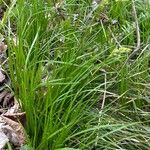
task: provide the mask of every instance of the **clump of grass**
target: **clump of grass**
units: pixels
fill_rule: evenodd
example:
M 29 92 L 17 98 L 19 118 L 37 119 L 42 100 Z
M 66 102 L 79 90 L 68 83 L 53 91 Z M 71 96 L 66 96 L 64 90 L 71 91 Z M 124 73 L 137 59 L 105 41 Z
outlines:
M 124 64 L 129 55 L 130 51 L 123 53 L 119 51 L 122 49 L 131 49 L 135 44 L 134 28 L 132 28 L 132 19 L 127 17 L 131 15 L 129 10 L 131 6 L 131 2 L 112 2 L 101 9 L 98 8 L 91 13 L 91 3 L 86 3 L 86 1 L 81 1 L 77 4 L 73 1 L 68 1 L 62 4 L 33 0 L 31 1 L 18 1 L 15 8 L 15 12 L 17 24 L 17 40 L 15 44 L 9 37 L 9 69 L 13 87 L 16 97 L 20 101 L 22 108 L 26 113 L 27 120 L 26 125 L 26 130 L 28 135 L 29 141 L 34 149 L 55 149 L 67 147 L 83 149 L 136 149 L 134 148 L 148 149 L 149 131 L 146 122 L 147 112 L 143 105 L 147 108 L 149 107 L 148 94 L 149 88 L 147 84 L 149 80 L 148 67 L 148 58 L 149 54 L 144 47 L 148 42 L 144 40 L 143 50 L 133 63 Z M 101 20 L 97 19 L 97 14 L 106 12 L 110 21 L 106 23 Z M 112 19 L 117 19 L 119 24 L 115 25 L 110 24 Z M 142 17 L 141 21 L 142 26 L 147 23 Z M 123 10 L 121 9 L 122 4 L 126 6 Z M 129 33 L 128 30 L 132 30 L 132 34 Z M 122 47 L 118 48 L 118 43 Z M 114 9 L 116 13 L 112 13 Z M 87 17 L 90 13 L 91 17 Z

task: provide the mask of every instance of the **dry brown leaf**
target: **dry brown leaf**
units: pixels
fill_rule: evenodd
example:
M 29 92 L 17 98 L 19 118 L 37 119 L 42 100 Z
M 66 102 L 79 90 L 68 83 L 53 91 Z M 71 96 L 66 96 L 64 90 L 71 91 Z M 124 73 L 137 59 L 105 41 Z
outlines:
M 7 111 L 7 109 L 1 108 L 0 111 L 0 115 L 6 113 Z
M 8 91 L 2 91 L 0 94 L 0 104 L 5 96 L 6 96 L 7 92 Z
M 3 43 L 5 42 L 0 42 L 0 65 L 4 65 L 7 61 L 7 55 L 6 53 L 7 47 L 8 46 Z
M 5 122 L 4 121 L 1 117 L 0 115 L 0 150 L 2 150 L 6 145 L 9 140 L 7 136 L 3 133 L 2 128 L 4 125 L 5 127 Z
M 3 74 L 1 70 L 0 71 L 0 84 L 2 84 L 3 83 L 5 79 L 5 75 Z
M 5 90 L 0 91 L 0 108 L 7 109 L 9 109 L 14 106 L 14 95 L 13 97 L 12 92 L 11 94 L 8 90 L 4 89 Z
M 15 146 L 21 146 L 23 144 L 22 141 L 20 141 L 18 134 L 8 125 L 4 126 L 2 129 L 3 133 L 7 136 L 10 142 Z
M 9 108 L 13 106 L 14 104 L 14 97 L 11 93 L 7 92 L 6 96 L 4 97 L 3 104 L 3 108 L 7 108 L 8 107 Z
M 4 149 L 6 145 L 9 141 L 8 137 L 1 131 L 0 132 L 0 150 Z
M 25 112 L 17 113 L 12 113 L 6 112 L 8 113 L 3 114 L 3 116 L 8 118 L 16 122 L 21 123 L 24 127 L 26 120 L 26 115 L 25 117 L 26 113 Z
M 6 114 L 11 114 L 20 113 L 21 111 L 20 106 L 18 102 L 14 96 L 14 105 L 10 108 L 8 109 Z
M 8 138 L 11 143 L 16 146 L 20 146 L 24 144 L 25 142 L 25 135 L 24 130 L 21 124 L 14 121 L 6 117 L 2 116 L 1 116 L 4 121 L 6 122 L 7 126 L 4 126 L 2 129 L 2 130 Z
M 7 45 L 4 44 L 4 42 L 0 42 L 0 53 L 1 53 L 7 50 Z

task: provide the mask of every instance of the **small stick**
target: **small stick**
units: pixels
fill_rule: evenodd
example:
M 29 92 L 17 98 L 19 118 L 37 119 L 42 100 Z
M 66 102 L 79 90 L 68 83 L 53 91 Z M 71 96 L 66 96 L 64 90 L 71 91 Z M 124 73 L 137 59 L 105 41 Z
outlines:
M 140 32 L 139 24 L 138 20 L 137 13 L 135 5 L 135 0 L 132 0 L 132 4 L 133 16 L 135 23 L 136 34 L 137 38 L 136 36 L 137 40 L 136 47 L 134 50 L 129 56 L 128 60 L 134 57 L 137 52 L 139 52 L 141 45 Z
M 106 71 L 104 69 L 104 84 L 105 82 L 104 87 L 104 91 L 102 103 L 101 108 L 101 112 L 103 110 L 106 98 L 106 92 L 107 84 L 107 80 Z
M 117 39 L 114 34 L 110 27 L 107 28 L 110 30 L 112 37 L 120 49 L 122 47 Z
M 107 90 L 106 92 L 107 88 L 107 76 L 106 71 L 102 69 L 101 71 L 105 72 L 104 73 L 104 90 L 102 103 L 101 107 L 99 111 L 98 125 L 99 127 L 101 124 L 101 118 L 103 109 L 105 104 L 106 96 Z M 99 137 L 99 131 L 98 129 L 97 135 L 95 141 L 95 148 L 97 146 Z

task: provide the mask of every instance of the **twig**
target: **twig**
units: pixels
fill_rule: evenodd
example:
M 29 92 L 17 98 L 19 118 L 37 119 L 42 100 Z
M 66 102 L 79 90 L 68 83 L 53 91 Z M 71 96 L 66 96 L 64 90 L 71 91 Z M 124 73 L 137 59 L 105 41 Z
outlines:
M 150 44 L 147 44 L 141 51 L 138 57 L 137 58 L 137 59 L 140 58 L 140 57 L 144 52 L 147 48 L 150 48 Z
M 137 14 L 135 3 L 135 0 L 132 0 L 132 6 L 133 14 L 133 18 L 135 23 L 136 35 L 137 40 L 136 47 L 134 50 L 129 56 L 128 60 L 132 58 L 136 55 L 137 52 L 139 52 L 141 46 L 140 31 L 138 19 Z
M 120 49 L 121 46 L 119 42 L 115 36 L 113 32 L 109 26 L 108 28 L 109 30 L 112 36 L 112 37 Z
M 106 92 L 107 84 L 107 78 L 106 71 L 105 70 L 101 70 L 104 72 L 104 84 L 105 82 L 104 87 L 104 91 L 102 103 L 101 107 L 99 111 L 99 117 L 98 122 L 98 126 L 100 126 L 101 120 L 102 110 L 103 110 L 106 98 L 106 96 L 107 90 Z M 99 137 L 99 132 L 98 130 L 96 138 L 95 147 L 97 146 Z
M 139 55 L 135 61 L 142 55 L 147 48 L 150 48 L 150 44 L 147 44 L 141 51 Z M 130 55 L 123 65 L 122 68 L 126 66 L 125 65 L 129 62 L 130 57 L 129 59 Z
M 107 80 L 106 71 L 104 71 L 104 84 L 105 82 L 104 87 L 104 91 L 102 103 L 101 108 L 101 112 L 103 110 L 105 102 L 106 96 L 106 90 L 107 86 L 106 88 L 107 84 Z

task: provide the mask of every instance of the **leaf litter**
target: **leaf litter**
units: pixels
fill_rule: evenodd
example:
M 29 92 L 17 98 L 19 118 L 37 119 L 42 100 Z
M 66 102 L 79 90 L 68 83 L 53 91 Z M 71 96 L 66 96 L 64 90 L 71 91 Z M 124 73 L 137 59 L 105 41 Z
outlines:
M 7 149 L 7 144 L 10 143 L 14 150 L 16 149 L 20 149 L 21 146 L 25 144 L 26 138 L 24 130 L 25 122 L 26 122 L 25 117 L 25 112 L 21 112 L 21 108 L 18 102 L 11 91 L 9 87 L 10 85 L 10 79 L 8 75 L 4 69 L 1 67 L 3 67 L 3 63 L 5 62 L 7 58 L 6 55 L 7 46 L 1 39 L 0 42 L 0 150 L 4 150 Z

